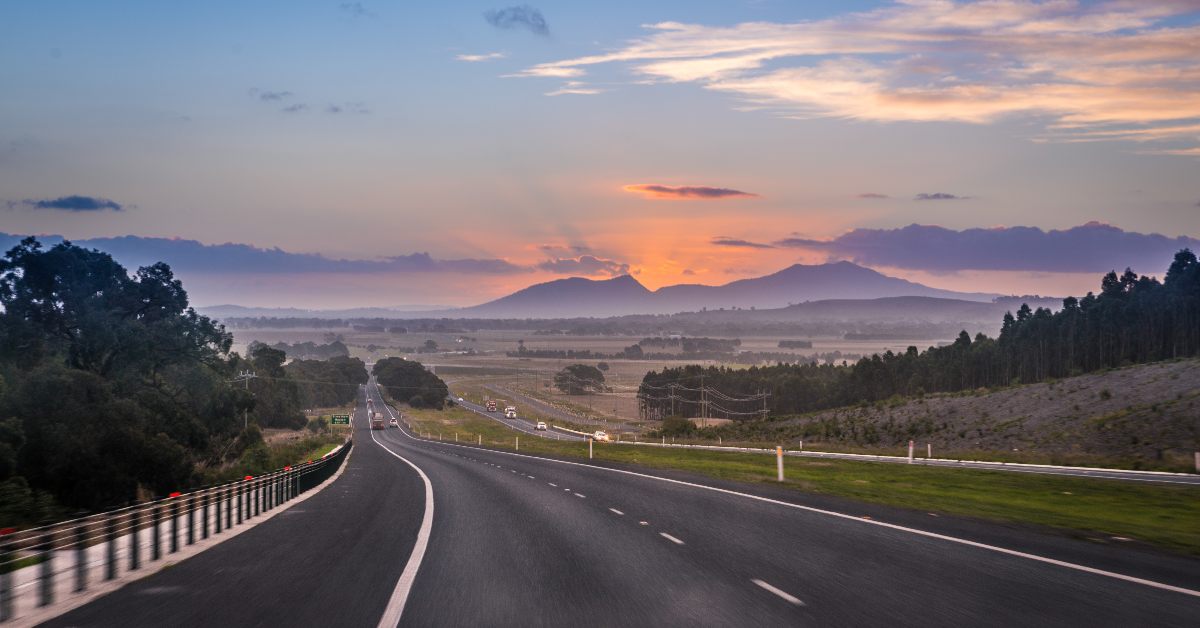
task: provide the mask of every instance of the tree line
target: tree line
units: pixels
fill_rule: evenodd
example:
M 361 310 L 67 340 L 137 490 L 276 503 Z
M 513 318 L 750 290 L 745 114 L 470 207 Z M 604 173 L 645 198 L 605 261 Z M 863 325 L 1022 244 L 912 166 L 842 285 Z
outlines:
M 1099 292 L 1065 299 L 1059 312 L 1040 307 L 1033 311 L 1025 303 L 1014 313 L 1005 313 L 998 338 L 978 334 L 973 338 L 963 330 L 951 344 L 922 351 L 910 346 L 901 354 L 890 351 L 862 358 L 852 365 L 788 364 L 740 369 L 691 365 L 647 373 L 638 393 L 643 408 L 651 417 L 698 411 L 701 400 L 700 384 L 732 397 L 769 393 L 768 408 L 772 414 L 787 415 L 902 396 L 1031 383 L 1132 364 L 1200 355 L 1200 266 L 1194 253 L 1186 249 L 1177 252 L 1161 283 L 1156 277 L 1140 276 L 1128 269 L 1121 275 L 1111 271 L 1102 278 Z
M 233 338 L 222 325 L 193 311 L 183 286 L 167 264 L 157 263 L 130 273 L 108 254 L 64 242 L 46 249 L 35 238 L 27 238 L 0 259 L 0 527 L 33 523 L 82 509 L 105 509 L 139 498 L 184 489 L 203 480 L 205 470 L 223 466 L 262 442 L 257 425 L 299 427 L 304 424 L 302 388 L 290 375 L 307 367 L 284 367 L 285 353 L 262 345 L 245 357 L 231 351 Z M 336 365 L 343 376 L 356 368 L 364 371 L 360 363 Z M 239 373 L 252 370 L 257 378 L 238 382 Z

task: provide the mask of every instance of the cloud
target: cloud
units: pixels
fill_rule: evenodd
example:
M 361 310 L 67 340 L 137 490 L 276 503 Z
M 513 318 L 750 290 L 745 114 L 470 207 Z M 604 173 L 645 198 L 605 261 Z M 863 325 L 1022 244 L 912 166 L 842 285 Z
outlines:
M 489 10 L 484 13 L 485 20 L 492 26 L 503 29 L 510 29 L 523 28 L 537 35 L 548 36 L 550 32 L 548 24 L 540 11 L 528 5 L 521 5 Z
M 58 210 L 74 212 L 86 212 L 110 210 L 119 212 L 124 210 L 124 206 L 112 200 L 104 198 L 78 195 L 71 195 L 50 199 L 26 199 L 18 203 L 12 202 L 8 203 L 10 210 L 18 206 L 23 206 L 37 210 Z
M 631 265 L 612 260 L 599 258 L 591 255 L 583 255 L 576 258 L 555 258 L 538 264 L 536 268 L 558 274 L 593 276 L 617 276 L 629 274 Z
M 856 197 L 860 199 L 887 199 L 891 197 L 887 194 L 875 193 L 859 193 Z
M 308 110 L 308 105 L 303 103 L 298 103 L 286 106 L 280 109 L 281 112 L 286 113 L 298 113 L 303 112 Z
M 966 196 L 959 196 L 954 194 L 941 192 L 935 192 L 933 193 L 918 193 L 913 200 L 919 201 L 942 200 L 964 200 L 970 198 Z
M 1200 154 L 1195 128 L 1200 120 L 1200 6 L 1193 0 L 1162 2 L 1047 0 L 991 0 L 952 2 L 945 0 L 903 0 L 865 11 L 845 12 L 820 20 L 789 22 L 749 22 L 726 26 L 665 22 L 645 26 L 648 34 L 604 52 L 536 64 L 516 76 L 581 76 L 594 66 L 616 63 L 634 73 L 640 83 L 688 83 L 733 96 L 741 103 L 793 118 L 823 117 L 876 122 L 947 122 L 987 124 L 1018 116 L 1042 125 L 1045 141 L 1145 141 L 1187 143 L 1164 148 L 1168 155 Z
M 360 2 L 344 2 L 339 4 L 339 10 L 347 13 L 354 17 L 374 17 L 374 13 L 370 11 Z
M 807 249 L 824 252 L 834 259 L 848 259 L 864 265 L 941 272 L 952 272 L 964 270 L 1070 272 L 1093 273 L 1130 267 L 1144 273 L 1157 273 L 1166 268 L 1175 252 L 1182 248 L 1200 249 L 1200 240 L 1183 236 L 1172 238 L 1163 235 L 1130 232 L 1097 221 L 1068 229 L 1044 231 L 1035 227 L 972 228 L 959 231 L 936 226 L 914 224 L 898 229 L 856 229 L 834 239 L 825 241 L 791 238 L 774 242 L 777 246 Z
M 490 52 L 492 53 L 474 54 L 460 54 L 455 56 L 455 60 L 466 62 L 483 62 L 505 58 L 506 54 L 502 52 Z
M 696 275 L 696 271 L 692 269 L 688 268 L 689 269 L 683 269 L 681 272 L 682 275 L 688 276 L 692 276 Z
M 277 102 L 282 101 L 291 97 L 294 95 L 292 92 L 283 90 L 278 91 L 266 90 L 260 90 L 256 88 L 250 90 L 251 95 L 265 102 Z
M 569 252 L 575 254 L 589 253 L 593 251 L 589 246 L 581 244 L 562 245 L 556 244 L 542 244 L 537 247 L 543 251 L 549 253 L 564 253 Z
M 336 259 L 313 253 L 294 253 L 275 248 L 261 248 L 245 244 L 229 243 L 212 245 L 184 239 L 129 236 L 73 240 L 74 244 L 107 252 L 130 269 L 164 260 L 176 271 L 195 273 L 240 275 L 247 274 L 364 273 L 451 273 L 493 275 L 503 275 L 532 272 L 531 267 L 514 264 L 502 259 L 438 259 L 424 252 L 379 259 L 363 260 Z M 21 241 L 24 235 L 0 233 L 0 249 L 7 250 Z M 44 245 L 53 245 L 63 241 L 62 236 L 37 236 Z
M 585 83 L 578 81 L 567 81 L 564 85 L 557 89 L 546 93 L 547 96 L 574 95 L 592 95 L 602 93 L 606 90 L 589 86 Z
M 711 239 L 710 243 L 718 246 L 738 248 L 746 248 L 765 249 L 776 248 L 774 245 L 749 241 L 748 240 L 731 238 L 723 236 L 718 236 Z
M 640 194 L 647 198 L 658 199 L 703 199 L 708 200 L 732 198 L 750 198 L 755 197 L 759 195 L 734 189 L 702 186 L 674 186 L 658 184 L 633 184 L 624 186 L 622 190 Z

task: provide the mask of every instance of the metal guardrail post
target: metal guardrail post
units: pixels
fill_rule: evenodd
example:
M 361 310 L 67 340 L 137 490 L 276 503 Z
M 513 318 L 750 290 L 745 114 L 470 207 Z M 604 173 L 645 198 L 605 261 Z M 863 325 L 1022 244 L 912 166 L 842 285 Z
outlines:
M 179 548 L 179 502 L 176 500 L 171 503 L 171 516 L 170 553 L 174 553 L 178 552 Z
M 161 557 L 161 505 L 155 505 L 151 513 L 152 523 L 152 541 L 151 546 L 152 560 L 158 561 Z
M 237 523 L 241 524 L 243 520 L 243 485 L 238 484 L 236 488 L 237 496 Z
M 76 582 L 74 592 L 84 592 L 87 588 L 87 567 L 86 560 L 87 544 L 86 546 L 88 523 L 82 523 L 75 528 L 75 538 L 74 542 L 76 563 L 75 568 Z
M 40 565 L 39 584 L 39 606 L 47 606 L 53 603 L 53 557 L 54 539 L 53 532 L 49 531 L 41 535 L 37 548 L 42 557 L 42 561 Z
M 256 480 L 254 490 L 254 504 L 253 515 L 257 517 L 260 513 L 261 498 L 262 490 L 262 484 L 261 480 Z
M 226 519 L 225 524 L 225 528 L 228 529 L 232 528 L 233 506 L 233 487 L 226 489 L 226 494 L 227 500 L 225 513 Z
M 210 513 L 209 506 L 209 494 L 206 492 L 202 497 L 202 511 L 201 534 L 201 539 L 207 539 L 209 536 L 209 517 Z
M 0 621 L 7 621 L 13 617 L 12 567 L 7 562 L 15 559 L 16 550 L 15 545 L 8 535 L 0 536 Z
M 116 519 L 110 514 L 106 519 L 105 523 L 106 529 L 106 572 L 105 579 L 110 580 L 115 579 L 117 574 L 116 545 L 117 540 L 116 533 Z
M 187 509 L 187 545 L 193 545 L 195 541 L 195 521 L 196 501 L 194 495 L 188 498 Z
M 214 534 L 220 534 L 222 530 L 221 505 L 222 501 L 222 494 L 220 490 L 215 491 L 215 499 L 213 500 L 214 514 Z
M 135 570 L 139 568 L 140 558 L 140 553 L 138 529 L 140 522 L 140 511 L 135 508 L 130 513 L 130 570 Z

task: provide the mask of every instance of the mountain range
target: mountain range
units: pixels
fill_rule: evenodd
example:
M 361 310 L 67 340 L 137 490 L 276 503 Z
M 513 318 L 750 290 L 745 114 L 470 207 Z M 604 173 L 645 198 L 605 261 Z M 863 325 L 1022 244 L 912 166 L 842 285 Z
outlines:
M 1001 296 L 995 294 L 958 292 L 934 288 L 883 274 L 848 261 L 815 265 L 796 264 L 766 276 L 740 280 L 717 286 L 686 284 L 667 286 L 651 291 L 627 274 L 603 281 L 576 277 L 536 284 L 501 298 L 475 306 L 440 312 L 436 315 L 459 318 L 545 318 L 604 317 L 631 314 L 666 314 L 692 311 L 730 309 L 774 309 L 805 302 L 841 299 L 876 299 L 886 297 L 914 296 L 982 302 L 989 302 Z

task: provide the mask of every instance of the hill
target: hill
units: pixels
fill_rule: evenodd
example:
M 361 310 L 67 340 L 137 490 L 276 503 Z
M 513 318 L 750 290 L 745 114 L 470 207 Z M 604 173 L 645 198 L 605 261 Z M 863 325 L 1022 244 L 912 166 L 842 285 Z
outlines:
M 821 411 L 795 417 L 750 422 L 721 428 L 728 438 L 781 438 L 786 443 L 827 444 L 830 449 L 849 448 L 889 449 L 893 453 L 914 438 L 922 451 L 928 442 L 937 456 L 989 452 L 1015 460 L 1066 463 L 1107 463 L 1134 468 L 1161 468 L 1191 471 L 1193 452 L 1200 448 L 1200 360 L 1189 359 L 1134 366 L 990 392 L 981 391 L 891 400 Z

